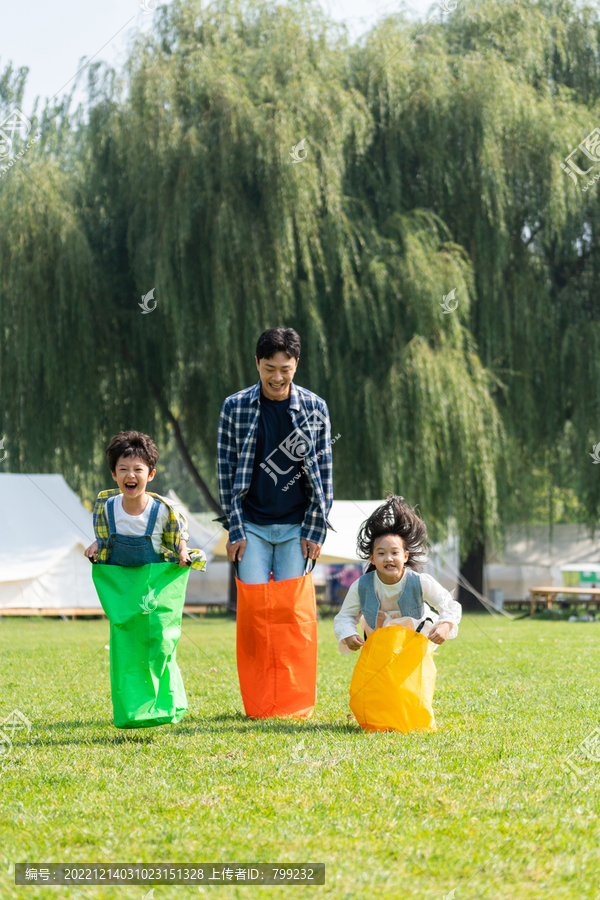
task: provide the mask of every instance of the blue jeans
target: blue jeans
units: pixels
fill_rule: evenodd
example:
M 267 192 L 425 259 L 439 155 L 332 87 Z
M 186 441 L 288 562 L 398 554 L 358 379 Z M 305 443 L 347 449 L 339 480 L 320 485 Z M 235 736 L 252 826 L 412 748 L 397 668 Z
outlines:
M 305 563 L 300 540 L 301 524 L 277 524 L 266 526 L 244 521 L 244 527 L 247 542 L 243 557 L 239 564 L 238 576 L 240 581 L 247 584 L 255 584 L 268 583 L 272 572 L 274 581 L 285 580 L 300 577 L 304 574 Z

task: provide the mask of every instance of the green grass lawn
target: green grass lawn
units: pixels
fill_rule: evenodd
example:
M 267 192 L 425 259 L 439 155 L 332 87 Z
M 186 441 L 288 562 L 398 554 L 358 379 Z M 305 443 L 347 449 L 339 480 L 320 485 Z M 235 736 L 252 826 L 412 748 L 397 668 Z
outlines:
M 347 722 L 349 682 L 355 658 L 339 656 L 330 620 L 320 623 L 319 700 L 313 720 L 250 722 L 244 718 L 235 669 L 235 623 L 222 617 L 185 621 L 178 653 L 191 710 L 179 725 L 139 731 L 118 731 L 112 726 L 107 621 L 0 620 L 0 719 L 17 707 L 34 723 L 30 734 L 16 732 L 13 752 L 0 761 L 0 897 L 143 898 L 150 886 L 15 887 L 12 863 L 29 861 L 102 862 L 326 862 L 326 886 L 156 886 L 155 900 L 212 894 L 224 897 L 439 898 L 456 888 L 455 898 L 597 898 L 600 893 L 600 762 L 583 759 L 578 783 L 561 766 L 567 754 L 600 725 L 598 712 L 600 624 L 495 619 L 480 614 L 463 620 L 459 637 L 437 651 L 436 734 L 367 734 Z

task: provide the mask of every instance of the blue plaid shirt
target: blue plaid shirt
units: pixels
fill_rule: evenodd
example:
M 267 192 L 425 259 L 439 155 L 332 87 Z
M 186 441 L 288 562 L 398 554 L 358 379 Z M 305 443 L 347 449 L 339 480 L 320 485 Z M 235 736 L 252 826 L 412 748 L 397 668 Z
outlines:
M 293 460 L 302 460 L 308 503 L 301 530 L 301 537 L 323 545 L 330 524 L 328 518 L 333 496 L 331 434 L 327 404 L 313 393 L 292 383 L 289 408 L 290 421 L 290 434 L 278 447 Z M 229 540 L 234 543 L 245 539 L 242 504 L 250 486 L 253 472 L 260 407 L 260 379 L 257 384 L 230 396 L 225 400 L 220 415 L 218 437 L 218 476 L 220 500 L 224 515 L 218 519 L 229 531 Z M 285 489 L 287 482 L 285 475 L 273 465 L 274 472 L 269 468 L 268 459 L 261 464 L 270 476 Z

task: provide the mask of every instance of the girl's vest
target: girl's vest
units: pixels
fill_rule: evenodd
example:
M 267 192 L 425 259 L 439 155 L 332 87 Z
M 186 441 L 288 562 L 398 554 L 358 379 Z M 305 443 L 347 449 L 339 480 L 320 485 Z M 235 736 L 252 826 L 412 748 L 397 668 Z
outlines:
M 398 607 L 403 616 L 409 616 L 419 620 L 424 614 L 424 607 L 420 576 L 410 569 L 406 569 L 406 579 L 403 591 L 398 600 Z M 377 617 L 380 607 L 380 602 L 374 589 L 376 572 L 374 570 L 358 578 L 358 590 L 361 609 L 367 623 L 371 629 L 375 630 L 377 626 Z

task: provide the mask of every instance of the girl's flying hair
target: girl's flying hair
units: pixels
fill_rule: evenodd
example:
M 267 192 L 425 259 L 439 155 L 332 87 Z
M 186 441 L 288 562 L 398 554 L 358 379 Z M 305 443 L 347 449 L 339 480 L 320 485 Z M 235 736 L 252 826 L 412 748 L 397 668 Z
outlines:
M 398 535 L 403 541 L 404 549 L 410 553 L 406 563 L 407 567 L 418 571 L 419 565 L 426 562 L 427 540 L 427 532 L 425 523 L 417 514 L 414 509 L 407 504 L 403 497 L 389 494 L 386 502 L 377 508 L 361 526 L 357 539 L 357 551 L 360 558 L 367 559 L 371 556 L 374 550 L 375 543 L 378 539 L 388 535 Z M 366 571 L 371 571 L 376 567 L 370 564 Z

